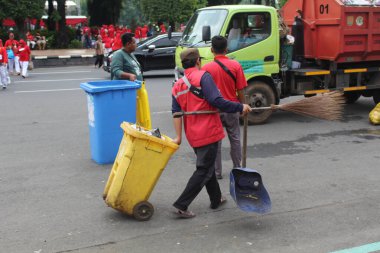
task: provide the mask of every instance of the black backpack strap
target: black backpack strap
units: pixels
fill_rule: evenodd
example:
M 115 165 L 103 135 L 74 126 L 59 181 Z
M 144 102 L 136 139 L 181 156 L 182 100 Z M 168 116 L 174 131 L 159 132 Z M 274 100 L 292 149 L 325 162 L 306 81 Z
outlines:
M 205 99 L 204 98 L 203 92 L 201 88 L 198 88 L 194 86 L 191 84 L 186 76 L 185 74 L 182 79 L 188 87 L 190 92 L 194 95 L 201 99 Z
M 236 78 L 233 74 L 224 64 L 219 61 L 220 60 L 215 59 L 214 61 L 230 76 L 234 81 L 236 84 L 237 80 Z

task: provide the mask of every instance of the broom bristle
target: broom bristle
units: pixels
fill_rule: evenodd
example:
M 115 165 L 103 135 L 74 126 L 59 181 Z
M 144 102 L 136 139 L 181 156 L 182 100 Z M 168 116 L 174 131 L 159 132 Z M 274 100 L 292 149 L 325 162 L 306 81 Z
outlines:
M 315 96 L 297 101 L 281 105 L 278 106 L 278 109 L 291 112 L 302 115 L 321 119 L 330 120 L 337 120 L 342 119 L 343 109 L 346 102 L 345 98 L 342 92 L 337 91 L 333 92 L 327 93 L 321 95 Z

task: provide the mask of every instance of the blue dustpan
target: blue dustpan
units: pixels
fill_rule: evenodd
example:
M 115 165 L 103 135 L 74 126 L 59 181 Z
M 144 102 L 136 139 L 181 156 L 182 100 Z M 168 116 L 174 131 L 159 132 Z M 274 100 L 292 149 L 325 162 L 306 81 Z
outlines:
M 231 171 L 230 176 L 230 193 L 232 197 L 240 209 L 247 212 L 255 212 L 261 214 L 267 213 L 271 211 L 271 201 L 268 193 L 263 184 L 261 175 L 255 170 L 246 167 L 247 149 L 247 135 L 248 119 L 247 114 L 244 118 L 243 145 L 243 168 L 236 168 Z M 248 101 L 248 98 L 245 99 Z
M 246 212 L 253 212 L 261 214 L 267 213 L 271 211 L 271 201 L 268 193 L 263 184 L 261 175 L 255 170 L 247 168 L 236 168 L 231 171 L 230 176 L 230 193 L 232 197 L 240 209 Z

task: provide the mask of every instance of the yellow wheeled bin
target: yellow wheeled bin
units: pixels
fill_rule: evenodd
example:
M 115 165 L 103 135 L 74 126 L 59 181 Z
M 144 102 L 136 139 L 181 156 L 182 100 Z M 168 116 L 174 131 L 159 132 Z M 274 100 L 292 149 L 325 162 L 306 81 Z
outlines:
M 162 172 L 166 166 L 170 158 L 179 147 L 168 137 L 162 134 L 161 138 L 150 135 L 148 130 L 125 122 L 123 122 L 120 127 L 124 130 L 124 134 L 119 149 L 118 153 L 104 191 L 103 197 L 107 205 L 122 212 L 133 216 L 138 220 L 146 220 L 150 219 L 154 212 L 154 208 L 148 201 L 149 198 Z

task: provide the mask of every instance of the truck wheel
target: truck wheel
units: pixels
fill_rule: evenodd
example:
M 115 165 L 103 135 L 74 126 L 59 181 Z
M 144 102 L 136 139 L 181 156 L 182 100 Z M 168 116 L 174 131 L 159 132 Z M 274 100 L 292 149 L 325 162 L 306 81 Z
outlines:
M 361 94 L 356 92 L 346 92 L 345 94 L 344 92 L 344 96 L 346 100 L 347 105 L 348 104 L 352 104 L 354 103 L 360 98 Z
M 134 206 L 133 211 L 133 215 L 136 220 L 143 221 L 149 220 L 152 216 L 154 212 L 154 208 L 152 204 L 147 201 L 143 201 Z
M 267 84 L 261 81 L 255 81 L 246 88 L 246 93 L 249 97 L 249 101 L 246 101 L 252 108 L 257 107 L 267 107 L 275 103 L 275 95 L 273 89 Z M 260 112 L 251 112 L 248 116 L 248 120 L 249 124 L 261 124 L 265 123 L 272 114 L 272 110 L 267 110 Z
M 379 103 L 380 103 L 380 90 L 378 89 L 376 90 L 374 90 L 373 95 L 373 99 L 376 105 Z

